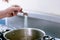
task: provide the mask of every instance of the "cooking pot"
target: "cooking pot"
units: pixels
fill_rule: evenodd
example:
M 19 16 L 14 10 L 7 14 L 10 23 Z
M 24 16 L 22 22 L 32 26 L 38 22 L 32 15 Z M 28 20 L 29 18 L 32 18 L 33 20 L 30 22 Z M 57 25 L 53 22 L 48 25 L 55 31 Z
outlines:
M 45 37 L 47 37 L 47 36 L 45 36 L 46 35 L 45 32 L 42 30 L 41 29 L 37 29 L 37 28 L 21 28 L 21 29 L 12 30 L 4 33 L 4 38 L 8 40 L 45 40 Z M 43 39 L 44 38 L 44 39 Z

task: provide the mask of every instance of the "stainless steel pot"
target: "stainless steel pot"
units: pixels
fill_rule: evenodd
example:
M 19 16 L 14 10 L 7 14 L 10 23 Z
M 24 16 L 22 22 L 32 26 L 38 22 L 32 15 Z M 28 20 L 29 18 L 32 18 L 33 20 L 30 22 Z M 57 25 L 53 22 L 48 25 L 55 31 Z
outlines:
M 43 40 L 43 37 L 46 35 L 44 31 L 39 29 L 33 28 L 23 28 L 21 29 L 20 29 L 9 31 L 5 33 L 4 32 L 4 37 L 8 40 L 39 40 L 37 39 Z

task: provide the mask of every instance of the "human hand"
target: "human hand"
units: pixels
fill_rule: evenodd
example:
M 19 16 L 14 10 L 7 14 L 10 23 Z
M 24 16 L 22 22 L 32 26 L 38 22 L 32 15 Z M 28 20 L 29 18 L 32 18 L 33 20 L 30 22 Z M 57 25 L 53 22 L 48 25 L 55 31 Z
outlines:
M 10 1 L 8 0 L 1 0 L 8 3 Z
M 10 7 L 5 10 L 4 11 L 6 15 L 6 17 L 16 16 L 18 12 L 21 12 L 22 10 L 22 8 L 21 7 L 17 5 L 14 5 Z

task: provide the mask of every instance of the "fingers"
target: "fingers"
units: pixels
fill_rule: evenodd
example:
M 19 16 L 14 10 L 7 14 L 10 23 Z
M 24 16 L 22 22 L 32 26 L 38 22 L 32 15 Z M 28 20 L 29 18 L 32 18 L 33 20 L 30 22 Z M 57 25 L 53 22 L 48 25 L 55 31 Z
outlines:
M 1 0 L 8 3 L 10 1 L 8 0 Z
M 16 16 L 18 12 L 19 12 L 23 9 L 15 5 L 15 7 L 13 7 L 13 11 L 11 12 L 11 16 Z
M 14 13 L 13 11 L 13 16 L 16 16 L 18 12 L 16 10 Z
M 21 7 L 17 5 L 13 5 L 12 7 L 14 7 L 14 10 L 20 12 L 22 12 L 22 8 Z
M 4 10 L 7 12 L 5 13 L 9 15 L 6 16 L 9 17 L 16 16 L 18 12 L 21 12 L 22 10 L 22 8 L 21 7 L 17 5 L 12 5 L 14 6 L 7 8 L 9 9 Z
M 20 7 L 13 7 L 12 11 L 13 10 L 15 12 L 22 12 L 22 8 Z
M 10 17 L 18 15 L 16 14 L 18 13 L 13 13 L 15 12 L 11 13 L 7 16 Z
M 12 5 L 12 7 L 21 7 L 17 5 L 16 5 Z

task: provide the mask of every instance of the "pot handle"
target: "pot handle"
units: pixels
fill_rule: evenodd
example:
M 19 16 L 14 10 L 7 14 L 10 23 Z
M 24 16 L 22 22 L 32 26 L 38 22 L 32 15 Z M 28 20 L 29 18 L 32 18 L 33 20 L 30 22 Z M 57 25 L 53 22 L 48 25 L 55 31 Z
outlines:
M 2 40 L 2 38 L 0 38 L 0 40 Z
M 4 37 L 2 32 L 0 32 L 0 40 L 6 40 Z
M 54 40 L 56 39 L 49 36 L 45 36 L 44 35 L 43 40 Z

